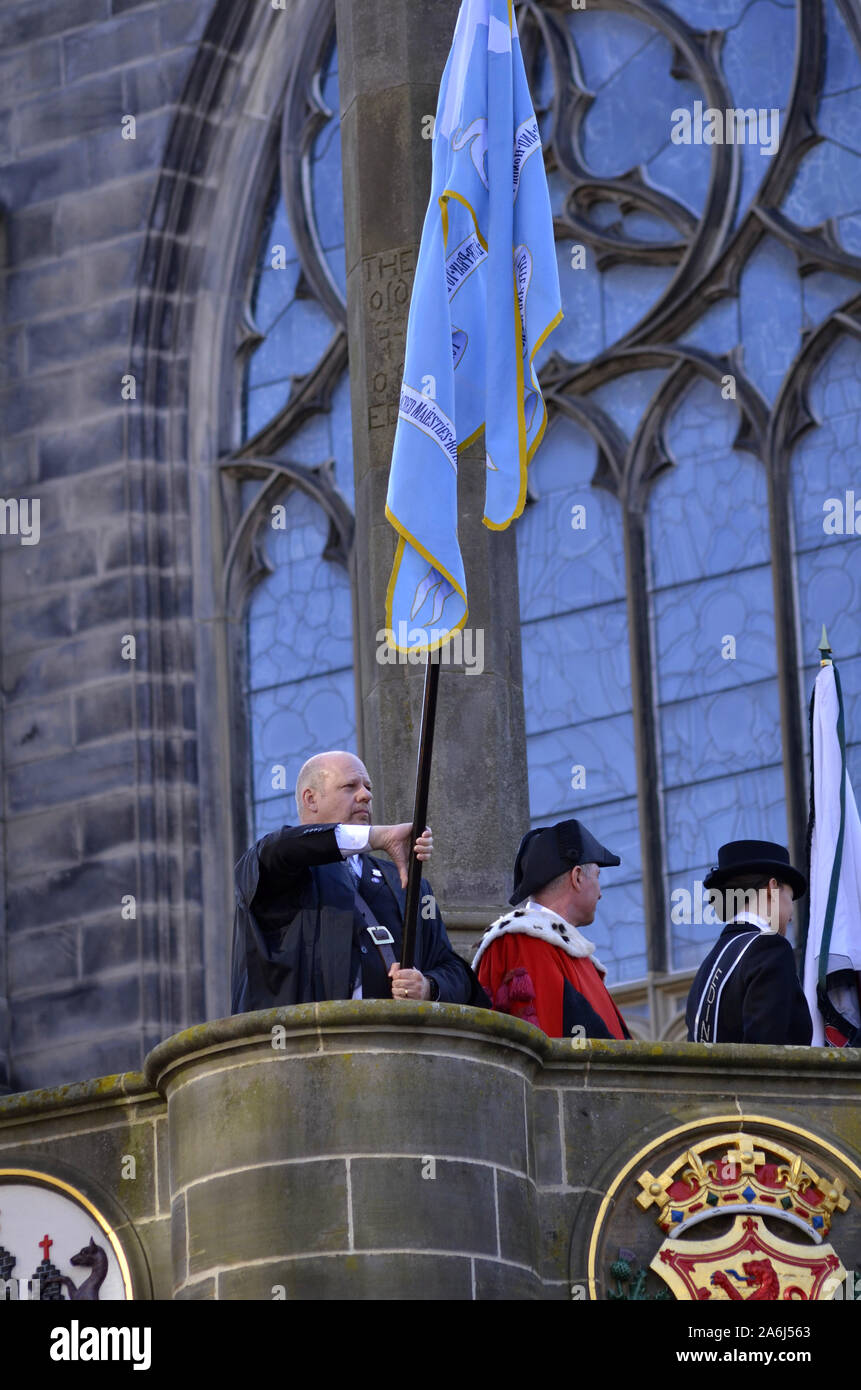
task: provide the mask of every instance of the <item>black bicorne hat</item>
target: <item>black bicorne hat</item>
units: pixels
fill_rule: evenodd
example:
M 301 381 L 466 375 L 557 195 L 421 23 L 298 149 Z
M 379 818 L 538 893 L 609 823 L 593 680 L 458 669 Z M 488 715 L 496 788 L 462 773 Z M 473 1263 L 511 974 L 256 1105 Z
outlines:
M 750 875 L 761 874 L 765 877 L 773 878 L 791 887 L 794 899 L 798 898 L 807 891 L 807 878 L 790 863 L 788 850 L 779 844 L 755 840 L 742 840 L 727 843 L 719 848 L 717 865 L 711 869 L 702 882 L 705 889 L 720 889 L 734 883 L 737 879 Z
M 516 905 L 557 877 L 576 865 L 595 863 L 601 867 L 620 865 L 620 858 L 600 844 L 578 820 L 570 819 L 549 827 L 541 827 L 530 831 L 523 837 L 516 858 L 514 872 L 514 890 L 509 900 L 510 904 Z

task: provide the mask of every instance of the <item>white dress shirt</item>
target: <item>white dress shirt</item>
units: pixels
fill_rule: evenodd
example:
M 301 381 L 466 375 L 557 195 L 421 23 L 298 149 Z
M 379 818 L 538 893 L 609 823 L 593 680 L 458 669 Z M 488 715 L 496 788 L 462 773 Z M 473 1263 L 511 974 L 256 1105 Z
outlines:
M 362 874 L 361 853 L 369 849 L 370 826 L 339 824 L 335 826 L 336 841 L 343 857 L 358 880 Z
M 342 823 L 335 826 L 336 841 L 344 859 L 345 859 L 358 883 L 362 874 L 361 852 L 368 849 L 370 826 L 352 825 Z M 354 984 L 351 998 L 362 999 L 361 968 Z

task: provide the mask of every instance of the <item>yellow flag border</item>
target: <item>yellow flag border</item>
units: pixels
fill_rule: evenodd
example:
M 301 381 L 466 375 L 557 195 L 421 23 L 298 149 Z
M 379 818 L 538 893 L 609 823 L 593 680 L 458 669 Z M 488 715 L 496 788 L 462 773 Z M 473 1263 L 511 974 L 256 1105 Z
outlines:
M 387 589 L 385 610 L 387 639 L 388 645 L 395 650 L 402 652 L 423 651 L 432 651 L 442 648 L 456 632 L 465 626 L 469 613 L 466 592 L 449 572 L 397 519 L 386 504 L 385 516 L 398 534 L 398 542 L 389 583 Z M 393 640 L 395 633 L 392 613 L 395 589 L 401 565 L 403 552 L 408 543 L 436 570 L 448 580 L 464 602 L 464 614 L 462 619 L 448 631 L 444 637 L 433 643 L 403 647 Z
M 514 279 L 515 340 L 517 345 L 518 430 L 520 481 L 517 505 L 510 516 L 502 523 L 492 522 L 485 514 L 481 520 L 489 530 L 502 531 L 521 515 L 525 506 L 527 486 L 527 470 L 542 439 L 547 425 L 547 408 L 539 391 L 542 407 L 542 420 L 535 438 L 527 450 L 523 400 L 524 386 L 523 355 L 520 348 L 523 338 L 523 329 L 516 283 Z M 441 214 L 444 253 L 447 249 L 448 235 L 447 200 L 454 199 L 467 209 L 472 219 L 476 236 L 484 249 L 488 250 L 487 242 L 480 229 L 476 212 L 465 196 L 452 189 L 446 187 L 438 197 Z M 539 350 L 565 316 L 561 308 L 539 336 L 529 356 L 530 369 Z M 457 446 L 458 455 L 470 447 L 486 428 L 486 418 L 468 438 Z
M 489 530 L 503 531 L 523 513 L 526 499 L 528 468 L 545 432 L 547 420 L 547 408 L 540 391 L 539 395 L 542 405 L 542 420 L 535 438 L 527 451 L 523 395 L 524 377 L 522 351 L 517 355 L 518 420 L 520 481 L 519 495 L 515 509 L 503 523 L 492 522 L 485 514 L 482 522 Z M 561 308 L 539 337 L 529 357 L 529 367 L 543 344 L 565 316 Z M 522 325 L 519 302 L 515 284 L 515 331 L 517 344 L 522 343 Z
M 467 622 L 469 611 L 466 592 L 444 566 L 410 532 L 391 511 L 387 502 L 384 515 L 399 536 L 386 596 L 386 628 L 388 645 L 399 652 L 432 651 L 443 647 Z M 406 544 L 417 551 L 430 565 L 448 580 L 464 602 L 464 616 L 442 639 L 426 646 L 402 647 L 394 640 L 394 630 L 392 614 L 395 590 Z M 522 344 L 523 328 L 516 282 L 513 268 L 514 300 L 518 400 L 517 404 L 520 481 L 518 501 L 515 509 L 506 521 L 496 524 L 483 515 L 482 522 L 489 530 L 502 531 L 521 515 L 525 505 L 528 467 L 543 437 L 547 421 L 547 410 L 541 394 L 543 418 L 535 438 L 527 451 L 523 394 L 524 378 Z M 438 197 L 445 253 L 448 241 L 448 200 L 453 199 L 466 208 L 472 218 L 476 236 L 486 252 L 489 246 L 481 231 L 474 208 L 464 196 L 453 189 L 445 188 Z M 561 308 L 540 335 L 529 357 L 530 368 L 537 353 L 550 334 L 564 318 Z M 486 418 L 468 438 L 456 446 L 458 455 L 472 446 L 486 428 Z M 511 0 L 509 0 L 509 15 L 511 23 Z

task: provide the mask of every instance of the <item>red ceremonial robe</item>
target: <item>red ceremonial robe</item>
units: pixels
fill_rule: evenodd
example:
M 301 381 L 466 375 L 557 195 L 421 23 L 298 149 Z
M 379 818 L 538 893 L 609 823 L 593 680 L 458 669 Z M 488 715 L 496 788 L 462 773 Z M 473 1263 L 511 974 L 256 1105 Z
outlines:
M 598 970 L 588 956 L 574 958 L 557 946 L 525 933 L 511 932 L 500 936 L 489 944 L 481 957 L 477 970 L 479 981 L 490 997 L 494 1009 L 535 1024 L 551 1037 L 568 1036 L 563 1024 L 563 1004 L 566 980 L 604 1022 L 610 1037 L 624 1039 L 630 1036 Z

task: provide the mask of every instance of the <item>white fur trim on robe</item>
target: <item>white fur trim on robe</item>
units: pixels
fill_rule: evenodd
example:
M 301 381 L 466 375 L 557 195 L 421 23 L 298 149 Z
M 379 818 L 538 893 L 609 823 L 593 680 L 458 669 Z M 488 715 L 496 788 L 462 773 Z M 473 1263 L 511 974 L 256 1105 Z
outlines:
M 561 950 L 573 958 L 589 957 L 601 976 L 606 974 L 605 968 L 594 955 L 595 945 L 584 936 L 580 930 L 558 914 L 530 899 L 523 904 L 497 919 L 487 929 L 472 963 L 473 969 L 477 970 L 480 959 L 492 942 L 507 934 L 525 934 L 541 940 Z

